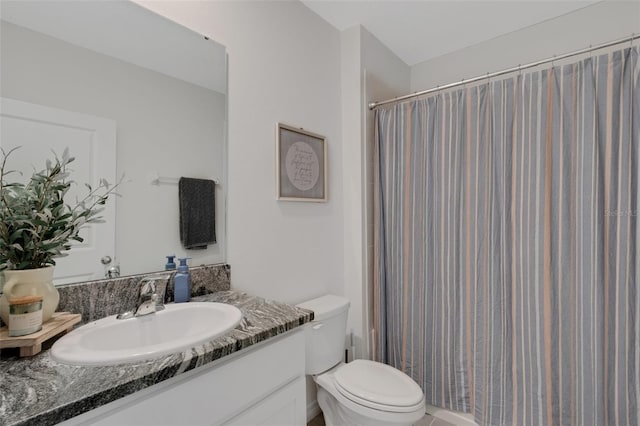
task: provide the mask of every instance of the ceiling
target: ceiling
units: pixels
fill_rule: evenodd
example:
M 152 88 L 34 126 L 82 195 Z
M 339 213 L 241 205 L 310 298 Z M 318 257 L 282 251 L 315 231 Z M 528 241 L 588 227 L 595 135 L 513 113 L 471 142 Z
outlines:
M 301 0 L 305 5 L 340 31 L 360 24 L 391 50 L 409 66 L 533 25 L 593 4 L 599 1 L 560 1 L 540 0 L 534 1 L 512 0 L 493 1 L 471 0 L 462 1 L 456 0 L 443 1 L 421 0 L 408 1 L 404 0 L 388 0 L 384 1 L 366 0 L 349 1 Z

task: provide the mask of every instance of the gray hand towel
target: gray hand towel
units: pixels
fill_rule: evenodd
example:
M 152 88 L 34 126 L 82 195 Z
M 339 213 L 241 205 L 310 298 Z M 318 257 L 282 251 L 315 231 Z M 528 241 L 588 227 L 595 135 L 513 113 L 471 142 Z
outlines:
M 211 180 L 189 178 L 181 177 L 179 181 L 180 237 L 183 246 L 188 249 L 206 249 L 208 243 L 216 243 L 215 224 L 215 182 Z

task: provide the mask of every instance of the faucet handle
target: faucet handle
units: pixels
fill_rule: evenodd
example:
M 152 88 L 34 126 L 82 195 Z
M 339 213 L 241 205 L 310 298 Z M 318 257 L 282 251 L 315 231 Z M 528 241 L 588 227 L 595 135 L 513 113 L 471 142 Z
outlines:
M 168 282 L 169 276 L 155 276 L 153 277 L 145 277 L 140 280 L 140 297 L 141 301 L 152 300 L 155 304 L 155 310 L 159 311 L 164 309 L 164 305 L 163 300 L 157 293 L 156 280 L 167 280 Z
M 140 295 L 144 297 L 145 296 L 149 296 L 155 294 L 156 294 L 156 282 L 155 284 L 156 278 L 154 277 L 145 277 L 140 280 L 141 285 L 140 288 Z

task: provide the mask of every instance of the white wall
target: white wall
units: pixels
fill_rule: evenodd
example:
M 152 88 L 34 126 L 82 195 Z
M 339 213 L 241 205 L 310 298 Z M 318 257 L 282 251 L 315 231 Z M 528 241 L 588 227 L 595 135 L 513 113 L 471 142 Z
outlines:
M 342 31 L 342 77 L 341 82 L 343 113 L 343 156 L 345 180 L 344 230 L 345 270 L 345 294 L 351 302 L 348 326 L 348 331 L 353 332 L 355 348 L 354 358 L 369 358 L 369 312 L 371 295 L 369 288 L 373 244 L 372 231 L 372 181 L 373 113 L 366 108 L 369 101 L 401 95 L 409 91 L 410 73 L 409 67 L 364 28 L 359 26 Z
M 244 2 L 138 1 L 142 5 L 215 40 L 227 47 L 229 59 L 229 120 L 228 131 L 229 147 L 228 170 L 228 262 L 232 266 L 232 288 L 285 302 L 295 303 L 329 292 L 343 294 L 343 226 L 340 83 L 340 39 L 339 32 L 298 2 Z M 324 204 L 275 201 L 275 128 L 277 121 L 304 128 L 328 137 L 329 201 Z
M 342 151 L 345 178 L 344 183 L 345 198 L 344 203 L 344 231 L 343 238 L 345 263 L 344 268 L 344 294 L 351 301 L 348 320 L 347 333 L 353 332 L 356 339 L 356 354 L 349 354 L 354 358 L 361 358 L 363 337 L 362 290 L 364 260 L 362 252 L 363 232 L 363 204 L 363 165 L 361 160 L 363 151 L 362 134 L 362 113 L 361 104 L 363 84 L 361 58 L 361 27 L 357 26 L 341 32 L 341 85 L 343 122 L 342 131 L 343 142 Z M 348 338 L 345 346 L 351 345 Z
M 125 175 L 126 182 L 117 190 L 123 196 L 116 199 L 116 261 L 120 263 L 122 275 L 162 270 L 168 254 L 187 255 L 192 257 L 191 265 L 223 262 L 224 222 L 224 200 L 220 193 L 216 215 L 218 244 L 212 244 L 205 250 L 182 250 L 179 235 L 178 185 L 151 186 L 146 177 L 153 171 L 165 176 L 178 177 L 223 178 L 225 101 L 224 95 L 48 36 L 2 21 L 2 62 L 0 92 L 2 96 L 51 107 L 112 119 L 117 125 L 117 176 Z M 100 267 L 100 258 L 95 258 L 96 265 Z
M 423 90 L 461 80 L 475 77 L 543 59 L 626 37 L 640 32 L 640 1 L 604 1 L 567 14 L 451 53 L 413 66 L 411 70 L 411 92 Z M 571 63 L 579 59 L 572 58 Z
M 341 34 L 297 2 L 222 2 L 202 3 L 146 2 L 140 3 L 226 45 L 229 55 L 229 243 L 228 260 L 232 267 L 232 287 L 287 302 L 295 302 L 327 292 L 346 295 L 352 301 L 348 328 L 354 330 L 358 343 L 357 357 L 367 357 L 366 337 L 367 333 L 366 284 L 368 247 L 364 236 L 370 231 L 366 224 L 366 204 L 369 200 L 366 168 L 368 161 L 365 139 L 365 116 L 372 117 L 366 108 L 366 101 L 405 93 L 409 88 L 409 68 L 363 28 L 357 27 Z M 322 205 L 313 205 L 278 202 L 274 200 L 274 126 L 278 120 L 298 125 L 328 137 L 330 168 L 329 203 Z M 308 386 L 310 400 L 314 399 L 313 386 Z M 368 87 L 365 94 L 365 68 Z
M 228 262 L 232 268 L 232 288 L 284 302 L 297 303 L 326 293 L 343 294 L 343 175 L 342 155 L 340 77 L 340 33 L 298 2 L 137 2 L 227 46 L 229 61 L 228 185 Z M 280 202 L 275 200 L 275 127 L 277 122 L 298 126 L 327 137 L 329 178 L 327 203 Z M 309 377 L 307 381 L 308 415 L 313 416 L 319 411 L 315 402 L 315 386 Z

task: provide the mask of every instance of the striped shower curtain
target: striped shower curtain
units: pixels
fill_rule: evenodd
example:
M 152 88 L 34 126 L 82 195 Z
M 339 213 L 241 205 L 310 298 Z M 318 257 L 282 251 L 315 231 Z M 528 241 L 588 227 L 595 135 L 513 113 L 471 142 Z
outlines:
M 374 318 L 376 358 L 406 372 L 422 386 L 429 404 L 472 413 L 479 425 L 638 425 L 640 405 L 640 293 L 637 288 L 640 278 L 639 185 L 640 93 L 638 48 L 628 48 L 567 65 L 518 75 L 379 109 L 376 115 L 376 158 L 374 278 Z

